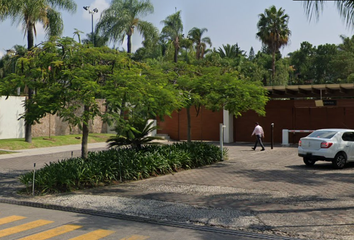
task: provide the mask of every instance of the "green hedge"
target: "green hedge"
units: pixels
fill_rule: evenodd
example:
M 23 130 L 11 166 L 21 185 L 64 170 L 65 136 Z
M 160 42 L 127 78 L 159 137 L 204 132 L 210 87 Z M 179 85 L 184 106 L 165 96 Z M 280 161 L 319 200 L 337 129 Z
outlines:
M 127 147 L 113 149 L 97 152 L 90 152 L 87 159 L 77 158 L 66 159 L 55 162 L 51 162 L 35 172 L 35 190 L 37 194 L 65 192 L 80 189 L 109 184 L 115 181 L 137 180 L 177 171 L 181 169 L 189 169 L 211 164 L 221 160 L 221 152 L 219 147 L 214 145 L 200 142 L 196 142 L 188 143 L 184 142 L 170 145 L 146 145 L 139 151 Z M 29 172 L 20 176 L 20 182 L 24 184 L 27 190 L 31 192 L 33 181 L 33 172 Z M 226 150 L 224 150 L 224 157 L 226 154 Z

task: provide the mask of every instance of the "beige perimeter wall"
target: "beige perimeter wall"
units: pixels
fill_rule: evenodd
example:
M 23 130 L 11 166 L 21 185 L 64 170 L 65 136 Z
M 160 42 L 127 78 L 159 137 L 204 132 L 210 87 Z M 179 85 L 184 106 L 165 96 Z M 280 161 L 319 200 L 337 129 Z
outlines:
M 24 119 L 19 119 L 24 112 L 23 102 L 25 99 L 25 97 L 10 96 L 7 100 L 4 96 L 0 98 L 0 139 L 21 138 L 25 137 Z M 80 130 L 77 126 L 75 127 L 70 126 L 67 122 L 62 121 L 58 116 L 54 115 L 48 115 L 40 120 L 40 124 L 36 124 L 32 126 L 32 137 L 47 137 L 59 135 L 77 134 L 81 134 Z M 89 123 L 89 127 L 90 133 L 112 133 L 112 129 L 103 122 L 100 117 L 96 117 L 94 120 Z M 104 100 L 98 100 L 101 111 L 103 112 L 105 111 Z M 79 110 L 82 111 L 83 109 Z

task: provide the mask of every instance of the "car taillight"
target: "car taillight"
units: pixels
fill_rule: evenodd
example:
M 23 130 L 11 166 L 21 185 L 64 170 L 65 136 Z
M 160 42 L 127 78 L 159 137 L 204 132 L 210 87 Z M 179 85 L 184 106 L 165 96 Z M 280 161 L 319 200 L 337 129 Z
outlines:
M 332 146 L 334 144 L 330 142 L 321 142 L 321 148 L 328 148 Z
M 299 140 L 298 145 L 299 146 L 301 146 L 301 140 Z

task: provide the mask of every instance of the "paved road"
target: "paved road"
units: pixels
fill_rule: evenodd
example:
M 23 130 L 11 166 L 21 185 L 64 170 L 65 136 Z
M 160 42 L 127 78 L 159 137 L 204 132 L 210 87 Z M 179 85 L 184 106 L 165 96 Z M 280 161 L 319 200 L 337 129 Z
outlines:
M 1 171 L 0 188 L 5 190 L 0 192 L 0 197 L 20 199 L 52 204 L 57 203 L 58 199 L 69 206 L 80 208 L 73 199 L 91 198 L 96 197 L 97 202 L 91 201 L 88 208 L 106 210 L 100 203 L 103 196 L 114 199 L 118 196 L 131 199 L 141 199 L 188 205 L 196 208 L 219 209 L 227 213 L 239 212 L 239 219 L 219 222 L 215 219 L 204 220 L 204 224 L 253 233 L 260 233 L 306 239 L 336 239 L 347 240 L 354 239 L 354 203 L 352 199 L 354 194 L 353 176 L 354 172 L 354 165 L 350 164 L 347 168 L 340 170 L 333 170 L 330 163 L 319 163 L 311 168 L 306 167 L 297 155 L 296 148 L 275 146 L 272 150 L 268 147 L 264 152 L 251 150 L 251 145 L 244 144 L 226 145 L 229 151 L 229 159 L 214 165 L 136 182 L 125 183 L 109 187 L 77 192 L 64 196 L 48 196 L 44 198 L 29 199 L 15 195 L 11 195 L 18 186 L 13 177 L 25 170 L 33 169 L 33 160 L 39 165 L 59 157 L 56 153 L 38 156 L 34 154 L 14 157 L 10 159 L 1 156 L 0 161 Z M 250 219 L 250 222 L 238 221 L 245 218 Z M 59 154 L 70 155 L 72 150 Z M 96 148 L 105 148 L 97 145 Z M 43 149 L 42 154 L 48 151 Z M 202 218 L 195 221 L 203 221 Z M 139 213 L 144 216 L 143 212 Z
M 147 239 L 162 240 L 175 240 L 179 239 L 198 240 L 230 240 L 234 239 L 245 240 L 253 240 L 257 238 L 245 236 L 241 233 L 236 236 L 237 232 L 231 231 L 218 232 L 195 228 L 195 229 L 180 227 L 175 227 L 136 221 L 130 221 L 84 214 L 53 210 L 20 206 L 16 206 L 0 203 L 0 240 L 40 240 L 45 239 L 76 240 L 98 239 L 113 240 L 121 239 L 122 240 L 143 240 Z

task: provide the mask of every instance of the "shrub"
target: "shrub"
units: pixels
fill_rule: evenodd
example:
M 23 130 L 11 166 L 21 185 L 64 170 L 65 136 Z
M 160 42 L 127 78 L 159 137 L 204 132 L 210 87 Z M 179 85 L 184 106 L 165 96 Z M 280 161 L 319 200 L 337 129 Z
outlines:
M 114 148 L 108 150 L 96 152 L 90 152 L 87 159 L 77 158 L 66 159 L 55 162 L 51 162 L 35 172 L 35 186 L 37 194 L 64 192 L 93 187 L 100 185 L 110 184 L 114 181 L 122 181 L 142 179 L 178 171 L 181 169 L 189 169 L 211 164 L 221 160 L 221 153 L 219 147 L 214 145 L 198 142 L 191 143 L 177 143 L 170 145 L 146 145 L 142 146 L 140 152 L 130 147 Z M 20 176 L 20 182 L 26 186 L 27 190 L 31 189 L 33 182 L 33 172 L 29 172 Z

